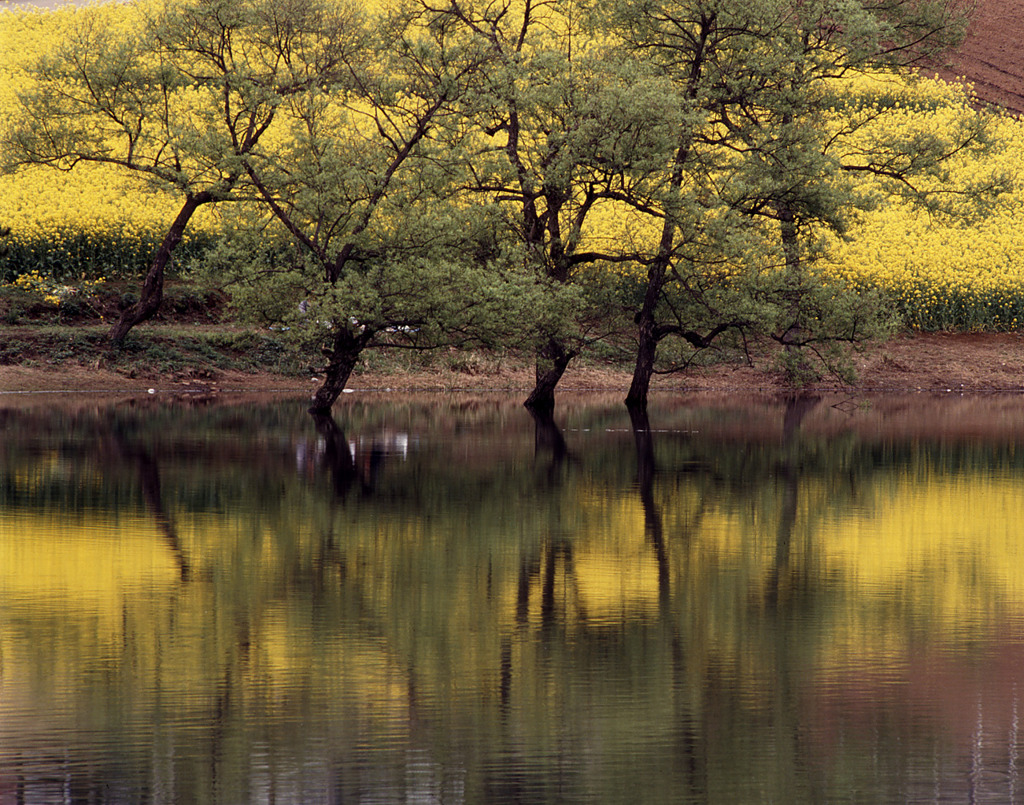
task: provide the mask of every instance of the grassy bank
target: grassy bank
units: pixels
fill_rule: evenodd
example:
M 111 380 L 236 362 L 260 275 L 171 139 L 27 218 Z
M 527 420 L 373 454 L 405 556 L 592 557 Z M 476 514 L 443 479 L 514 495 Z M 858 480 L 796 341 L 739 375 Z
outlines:
M 78 326 L 58 325 L 7 326 L 3 328 L 4 339 L 0 349 L 0 365 L 18 365 L 31 368 L 40 367 L 94 366 L 107 368 L 130 377 L 212 377 L 218 371 L 266 372 L 298 376 L 304 372 L 295 356 L 273 335 L 228 325 L 205 326 L 164 324 L 140 328 L 129 336 L 120 349 L 110 349 L 106 336 L 109 328 L 105 325 Z
M 0 365 L 65 374 L 84 369 L 102 370 L 129 379 L 149 379 L 175 382 L 215 380 L 225 373 L 276 376 L 309 383 L 323 371 L 323 357 L 299 350 L 279 328 L 240 322 L 235 316 L 228 296 L 218 291 L 204 290 L 174 279 L 167 286 L 161 310 L 154 320 L 134 328 L 120 348 L 111 348 L 106 338 L 112 323 L 136 298 L 130 284 L 106 282 L 86 295 L 75 294 L 66 299 L 47 301 L 39 292 L 12 285 L 0 285 Z M 355 376 L 372 377 L 375 384 L 399 377 L 426 387 L 475 385 L 483 381 L 506 387 L 529 388 L 533 381 L 533 356 L 505 350 L 441 349 L 426 351 L 395 349 L 369 349 L 364 352 Z M 586 374 L 609 373 L 603 382 L 616 385 L 632 370 L 629 346 L 602 345 L 576 364 Z
M 107 325 L 32 325 L 0 326 L 0 392 L 93 390 L 200 389 L 243 389 L 252 391 L 313 390 L 320 381 L 319 367 L 299 358 L 276 332 L 231 324 L 208 325 L 160 323 L 141 325 L 130 334 L 122 349 L 111 350 L 106 339 Z M 527 392 L 533 384 L 534 372 L 531 356 L 473 350 L 439 350 L 425 353 L 402 351 L 367 351 L 350 380 L 349 388 L 451 391 L 464 389 Z M 561 386 L 568 390 L 624 390 L 628 387 L 630 367 L 592 359 L 573 363 Z

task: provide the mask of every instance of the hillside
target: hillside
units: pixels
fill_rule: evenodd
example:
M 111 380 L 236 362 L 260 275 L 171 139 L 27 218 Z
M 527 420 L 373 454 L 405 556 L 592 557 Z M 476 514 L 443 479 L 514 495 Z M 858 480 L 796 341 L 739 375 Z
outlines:
M 1024 48 L 1021 43 L 1024 36 L 1024 0 L 978 0 L 966 41 L 960 49 L 949 56 L 949 67 L 938 71 L 939 76 L 947 80 L 956 80 L 962 77 L 973 84 L 981 101 L 1003 107 L 1015 115 L 1024 114 Z

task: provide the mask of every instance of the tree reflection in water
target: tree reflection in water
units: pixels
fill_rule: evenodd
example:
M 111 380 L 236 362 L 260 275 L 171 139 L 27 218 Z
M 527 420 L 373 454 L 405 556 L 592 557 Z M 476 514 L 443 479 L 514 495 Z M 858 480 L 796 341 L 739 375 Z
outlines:
M 1024 578 L 1015 575 L 1024 435 L 1005 428 L 1024 419 L 1000 408 L 992 435 L 950 438 L 949 427 L 900 435 L 921 420 L 919 403 L 900 430 L 868 406 L 839 411 L 825 399 L 768 400 L 744 407 L 669 405 L 631 416 L 621 406 L 567 405 L 557 418 L 531 416 L 510 399 L 354 401 L 335 418 L 307 418 L 300 403 L 179 409 L 151 404 L 63 413 L 39 409 L 4 413 L 0 459 L 0 801 L 11 779 L 14 800 L 44 801 L 59 789 L 93 802 L 383 801 L 518 802 L 644 801 L 831 801 L 865 792 L 888 802 L 935 783 L 946 796 L 1012 796 L 1021 759 L 1013 730 L 1024 644 Z M 976 500 L 987 517 L 950 518 L 945 507 Z M 932 573 L 931 555 L 947 562 Z
M 160 476 L 158 464 L 147 449 L 137 444 L 132 444 L 120 433 L 114 433 L 112 437 L 122 460 L 135 465 L 144 500 L 159 530 L 164 537 L 180 568 L 180 578 L 182 582 L 188 582 L 191 576 L 191 568 L 175 529 L 174 524 L 164 505 L 161 489 Z
M 343 499 L 356 482 L 360 480 L 351 450 L 343 432 L 330 414 L 311 414 L 317 433 L 324 442 L 324 450 L 322 456 L 323 466 L 331 477 L 335 494 Z M 370 486 L 364 482 L 360 484 L 365 491 Z

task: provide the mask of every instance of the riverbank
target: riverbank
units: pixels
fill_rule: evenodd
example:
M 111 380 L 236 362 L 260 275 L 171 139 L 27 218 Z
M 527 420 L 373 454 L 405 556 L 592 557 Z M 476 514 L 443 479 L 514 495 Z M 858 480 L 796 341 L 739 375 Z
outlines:
M 846 387 L 828 378 L 805 387 L 815 391 L 907 392 L 912 391 L 967 392 L 1024 391 L 1024 335 L 1017 333 L 987 333 L 971 334 L 909 333 L 871 346 L 856 356 L 857 383 Z M 259 360 L 246 360 L 241 369 L 200 354 L 179 359 L 171 370 L 140 360 L 115 367 L 89 354 L 19 354 L 9 343 L 0 366 L 0 392 L 112 391 L 185 390 L 206 391 L 312 391 L 318 382 L 316 374 L 260 368 Z M 534 375 L 527 361 L 473 354 L 447 357 L 425 368 L 385 367 L 373 363 L 359 367 L 348 384 L 351 389 L 528 391 Z M 720 391 L 781 393 L 792 390 L 781 375 L 766 367 L 741 363 L 721 363 L 680 374 L 657 376 L 652 387 L 657 391 Z M 560 387 L 567 391 L 600 390 L 625 394 L 630 382 L 630 367 L 580 363 L 569 368 Z

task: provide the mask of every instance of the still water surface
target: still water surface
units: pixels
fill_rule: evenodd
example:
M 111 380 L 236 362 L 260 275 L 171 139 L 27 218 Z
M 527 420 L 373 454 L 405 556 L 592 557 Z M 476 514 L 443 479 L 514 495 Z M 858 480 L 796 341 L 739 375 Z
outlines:
M 1024 401 L 1018 398 L 710 401 L 697 398 L 656 401 L 648 422 L 632 421 L 616 399 L 564 397 L 553 423 L 535 422 L 516 400 L 500 396 L 351 397 L 331 420 L 313 421 L 300 400 L 167 402 L 158 399 L 0 409 L 0 803 L 652 803 L 1024 801 L 1020 724 L 1024 693 Z

